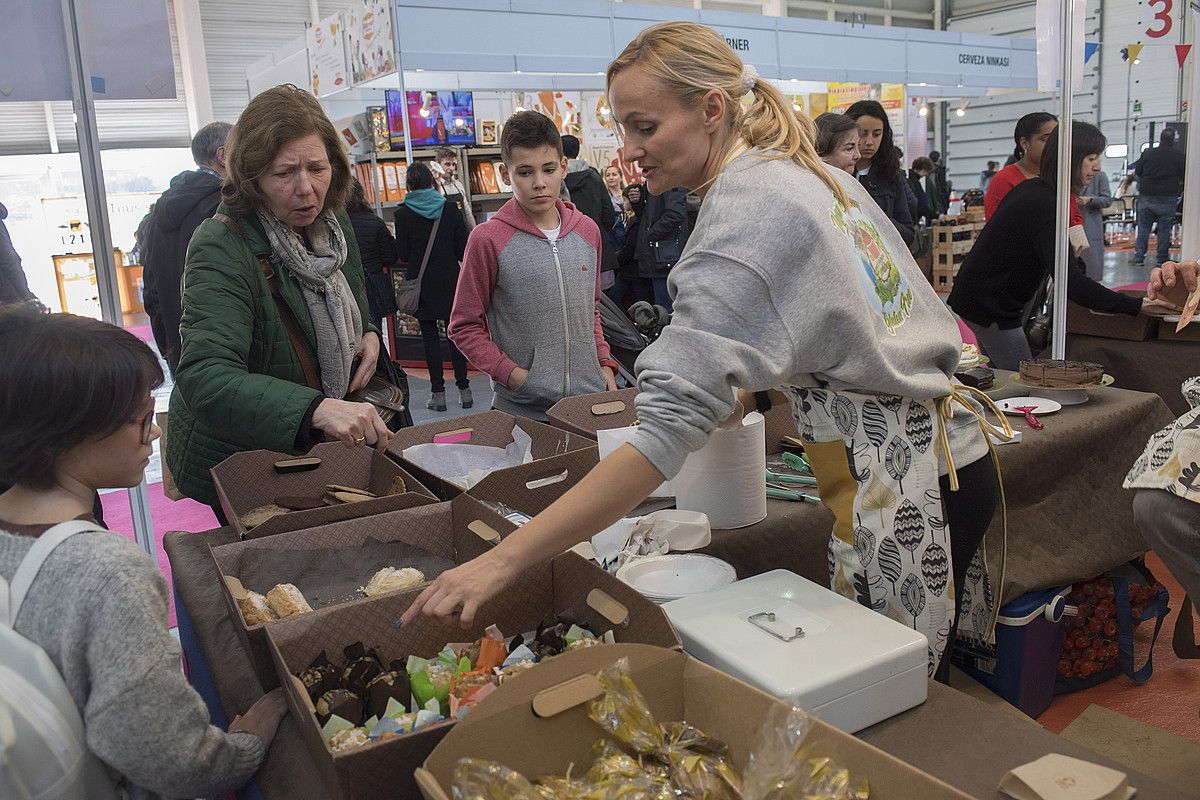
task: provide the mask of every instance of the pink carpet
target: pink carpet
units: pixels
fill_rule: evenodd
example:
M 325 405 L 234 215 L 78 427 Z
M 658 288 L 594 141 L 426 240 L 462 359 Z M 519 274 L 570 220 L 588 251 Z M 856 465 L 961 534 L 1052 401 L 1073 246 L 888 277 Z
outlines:
M 155 535 L 157 560 L 171 587 L 171 574 L 170 565 L 162 546 L 163 535 L 169 531 L 203 532 L 219 526 L 210 507 L 188 499 L 173 502 L 163 494 L 161 482 L 148 485 L 152 518 Z M 105 523 L 109 529 L 130 539 L 135 539 L 131 510 L 128 495 L 123 491 L 105 493 L 100 498 L 104 509 Z M 176 624 L 173 593 L 169 610 L 169 623 L 173 628 Z
M 1136 291 L 1146 291 L 1148 287 L 1148 281 L 1131 284 L 1114 288 L 1114 291 L 1123 291 L 1127 290 Z
M 127 331 L 133 334 L 142 341 L 152 345 L 154 340 L 151 326 L 147 325 L 141 325 L 139 326 L 130 326 L 126 327 Z

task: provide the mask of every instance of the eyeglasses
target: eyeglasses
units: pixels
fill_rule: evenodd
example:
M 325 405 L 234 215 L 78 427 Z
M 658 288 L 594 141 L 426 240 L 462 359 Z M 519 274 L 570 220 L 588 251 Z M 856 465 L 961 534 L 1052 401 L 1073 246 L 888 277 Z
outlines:
M 140 426 L 141 432 L 141 445 L 150 445 L 153 440 L 153 431 L 155 411 L 154 408 L 143 417 L 137 421 Z

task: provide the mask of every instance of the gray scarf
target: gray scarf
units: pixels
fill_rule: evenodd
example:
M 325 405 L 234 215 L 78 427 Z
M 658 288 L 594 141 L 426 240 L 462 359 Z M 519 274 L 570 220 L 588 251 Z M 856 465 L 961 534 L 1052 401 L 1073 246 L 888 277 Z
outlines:
M 363 328 L 360 310 L 342 270 L 347 257 L 347 246 L 342 229 L 333 213 L 325 210 L 306 230 L 311 250 L 297 233 L 267 212 L 260 210 L 259 217 L 263 224 L 277 262 L 289 271 L 298 281 L 312 320 L 317 341 L 317 356 L 323 392 L 327 397 L 340 399 L 346 396 L 352 372 L 352 362 L 360 342 Z

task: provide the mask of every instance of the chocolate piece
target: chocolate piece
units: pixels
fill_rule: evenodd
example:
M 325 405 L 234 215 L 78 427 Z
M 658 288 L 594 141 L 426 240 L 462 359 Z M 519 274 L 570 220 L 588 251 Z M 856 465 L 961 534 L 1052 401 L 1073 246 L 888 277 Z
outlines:
M 367 702 L 366 707 L 366 717 L 383 717 L 387 708 L 389 699 L 393 698 L 403 706 L 407 708 L 410 701 L 411 693 L 409 678 L 406 671 L 401 670 L 381 673 L 369 681 L 366 687 Z
M 358 747 L 366 744 L 369 740 L 368 732 L 365 728 L 359 727 L 340 731 L 331 738 L 328 743 L 329 749 L 333 752 L 337 752 Z
M 362 495 L 369 499 L 373 499 L 377 496 L 369 490 L 334 484 L 326 485 L 326 493 L 333 494 L 344 493 Z
M 363 722 L 364 703 L 361 697 L 354 692 L 346 689 L 332 689 L 320 696 L 315 704 L 316 714 L 320 725 L 324 726 L 331 716 L 336 715 L 357 726 Z
M 375 650 L 365 648 L 360 641 L 345 648 L 344 652 L 346 659 L 342 672 L 342 685 L 346 688 L 358 692 L 365 693 L 367 684 L 384 671 L 383 666 Z
M 324 694 L 332 689 L 337 688 L 340 681 L 340 672 L 335 665 L 329 662 L 326 651 L 322 650 L 310 665 L 297 676 L 304 685 L 314 703 Z
M 325 505 L 322 499 L 318 498 L 298 496 L 284 496 L 273 499 L 274 504 L 283 507 L 292 511 L 299 511 L 310 510 L 323 507 Z
M 1049 359 L 1021 360 L 1019 367 L 1021 380 L 1032 385 L 1046 387 L 1078 387 L 1100 385 L 1104 376 L 1104 367 L 1099 363 Z

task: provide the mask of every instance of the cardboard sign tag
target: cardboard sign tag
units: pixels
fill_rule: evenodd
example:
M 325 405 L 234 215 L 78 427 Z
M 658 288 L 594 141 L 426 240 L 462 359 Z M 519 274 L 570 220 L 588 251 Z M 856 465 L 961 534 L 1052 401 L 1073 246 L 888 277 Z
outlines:
M 1125 773 L 1088 762 L 1058 754 L 1050 754 L 1012 770 L 1001 780 L 1000 791 L 1017 800 L 1127 800 L 1136 794 L 1136 789 L 1129 787 Z
M 480 520 L 475 520 L 467 525 L 467 529 L 485 541 L 494 544 L 498 544 L 501 540 L 501 534 L 489 525 Z
M 1193 319 L 1200 304 L 1200 286 L 1196 290 L 1189 294 L 1179 320 L 1176 326 L 1175 332 L 1180 333 Z
M 544 690 L 535 695 L 532 702 L 532 708 L 535 715 L 541 718 L 548 718 L 595 699 L 604 693 L 598 678 L 595 674 L 585 674 Z
M 611 623 L 615 625 L 624 626 L 628 624 L 629 614 L 627 608 L 606 593 L 599 589 L 592 589 L 586 599 L 588 606 L 595 610 Z
M 241 600 L 248 597 L 248 593 L 238 578 L 230 576 L 222 576 L 231 595 L 236 600 Z
M 438 444 L 459 444 L 468 442 L 471 438 L 474 430 L 470 428 L 465 428 L 436 434 L 433 438 L 433 443 Z
M 602 403 L 594 404 L 591 408 L 591 413 L 595 416 L 599 417 L 612 415 L 621 413 L 625 411 L 627 407 L 623 401 L 611 401 Z
M 534 478 L 526 482 L 527 489 L 533 490 L 547 486 L 558 484 L 568 479 L 569 475 L 569 470 L 562 470 L 561 472 Z
M 286 474 L 314 470 L 321 466 L 322 460 L 317 457 L 301 457 L 301 458 L 282 460 L 274 463 L 274 469 L 277 474 Z

